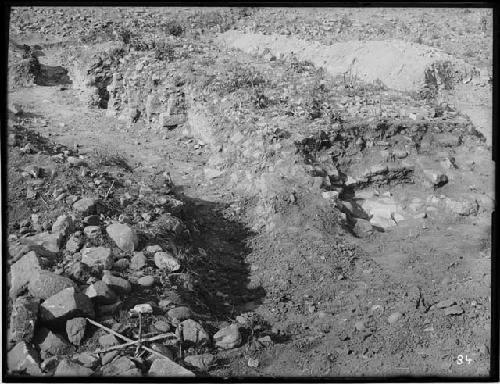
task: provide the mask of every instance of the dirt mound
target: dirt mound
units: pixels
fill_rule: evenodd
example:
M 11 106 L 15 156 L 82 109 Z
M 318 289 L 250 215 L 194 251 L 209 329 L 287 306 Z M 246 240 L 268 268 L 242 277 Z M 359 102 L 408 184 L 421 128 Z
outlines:
M 333 76 L 345 75 L 356 78 L 364 82 L 381 82 L 390 88 L 403 91 L 418 91 L 425 87 L 433 84 L 451 86 L 447 83 L 459 81 L 466 76 L 478 72 L 475 68 L 437 49 L 422 45 L 395 40 L 387 41 L 354 41 L 338 43 L 327 46 L 312 42 L 308 42 L 292 37 L 245 33 L 232 30 L 224 33 L 219 36 L 220 41 L 233 48 L 237 48 L 249 53 L 261 53 L 267 49 L 277 56 L 286 55 L 295 55 L 299 60 L 313 62 L 316 66 L 323 67 Z

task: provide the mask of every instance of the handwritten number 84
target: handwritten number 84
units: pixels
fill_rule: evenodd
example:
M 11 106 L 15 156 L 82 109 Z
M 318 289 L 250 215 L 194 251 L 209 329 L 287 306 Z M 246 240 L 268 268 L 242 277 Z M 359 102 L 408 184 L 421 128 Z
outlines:
M 457 364 L 460 365 L 464 364 L 465 361 L 468 365 L 469 364 L 472 362 L 472 359 L 468 358 L 467 355 L 463 356 L 464 355 L 458 355 L 457 360 Z M 464 358 L 465 356 L 465 360 Z

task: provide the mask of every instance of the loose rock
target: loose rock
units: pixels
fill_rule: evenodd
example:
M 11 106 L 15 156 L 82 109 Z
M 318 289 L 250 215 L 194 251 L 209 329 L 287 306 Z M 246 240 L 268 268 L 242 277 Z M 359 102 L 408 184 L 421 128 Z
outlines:
M 143 252 L 134 252 L 134 255 L 131 260 L 130 264 L 130 268 L 134 270 L 139 270 L 145 267 L 147 259 L 146 258 Z
M 119 351 L 115 350 L 116 351 L 111 351 L 102 356 L 102 364 L 103 366 L 106 365 L 112 361 L 119 353 Z
M 85 318 L 81 317 L 76 317 L 78 318 L 71 319 L 66 322 L 66 332 L 69 340 L 73 345 L 79 346 L 84 336 L 86 327 L 86 322 Z
M 83 239 L 79 236 L 78 236 L 74 234 L 69 237 L 69 238 L 66 243 L 65 249 L 70 252 L 73 253 L 77 252 L 81 247 L 83 244 Z
M 70 270 L 69 273 L 72 278 L 76 280 L 81 282 L 86 281 L 89 279 L 91 270 L 89 266 L 80 262 L 77 262 L 72 265 Z
M 154 327 L 161 332 L 167 333 L 171 328 L 171 325 L 166 321 L 162 320 L 159 320 L 154 323 Z
M 74 288 L 67 288 L 46 300 L 41 306 L 41 318 L 45 321 L 65 321 L 74 317 L 85 316 L 92 318 L 95 316 L 92 303 L 89 298 L 85 295 L 76 291 Z
M 61 244 L 63 239 L 63 234 L 59 232 L 53 233 L 46 232 L 42 232 L 33 236 L 26 237 L 21 239 L 20 241 L 25 244 L 33 245 L 37 245 L 43 248 L 47 251 L 55 254 L 59 253 Z
M 464 310 L 458 305 L 454 305 L 450 307 L 449 307 L 444 310 L 444 314 L 447 316 L 451 316 L 460 315 L 464 313 Z
M 116 222 L 108 226 L 106 230 L 109 236 L 116 244 L 121 250 L 128 252 L 133 252 L 137 248 L 138 244 L 138 238 L 134 230 L 126 224 Z
M 150 245 L 146 247 L 145 252 L 149 254 L 154 254 L 154 253 L 163 251 L 163 249 L 158 245 Z
M 99 226 L 101 223 L 101 221 L 98 215 L 92 215 L 84 217 L 83 222 L 84 225 L 87 226 Z
M 43 375 L 39 365 L 40 360 L 38 355 L 35 349 L 30 345 L 23 341 L 22 341 L 9 351 L 7 355 L 7 368 L 9 373 L 24 372 L 29 375 L 34 376 L 41 376 Z
M 56 220 L 52 226 L 52 232 L 58 232 L 62 233 L 65 238 L 70 232 L 74 231 L 74 222 L 72 217 L 68 215 L 60 215 Z
M 109 304 L 113 303 L 117 301 L 117 297 L 115 293 L 108 286 L 104 281 L 99 280 L 89 286 L 85 291 L 85 295 L 90 299 L 92 299 L 95 303 L 100 304 Z
M 11 280 L 9 293 L 11 297 L 16 297 L 27 285 L 33 276 L 37 274 L 42 268 L 40 258 L 33 250 L 22 257 L 15 263 L 11 266 L 10 277 L 11 275 Z
M 122 271 L 128 269 L 130 264 L 129 260 L 125 258 L 121 258 L 114 263 L 113 268 L 113 269 Z
M 398 321 L 402 316 L 402 314 L 398 312 L 396 312 L 392 314 L 388 317 L 388 321 L 391 325 L 392 324 Z
M 229 349 L 234 348 L 240 346 L 242 339 L 239 329 L 239 326 L 236 324 L 231 324 L 230 326 L 220 329 L 213 337 L 216 345 L 220 347 L 225 349 Z
M 22 341 L 30 342 L 34 335 L 34 331 L 37 324 L 40 301 L 39 299 L 33 299 L 26 297 L 17 298 L 13 305 L 9 323 L 8 336 L 8 341 L 11 343 L 16 343 Z
M 371 223 L 367 220 L 366 220 L 359 218 L 355 219 L 355 223 L 353 229 L 354 233 L 359 237 L 365 237 L 371 235 L 374 231 L 374 229 Z
M 88 352 L 83 352 L 73 357 L 76 360 L 84 366 L 91 369 L 95 369 L 99 364 L 99 358 L 96 356 Z
M 104 367 L 102 371 L 102 375 L 105 376 L 134 377 L 142 376 L 141 372 L 137 368 L 133 362 L 128 357 L 122 356 L 113 361 Z
M 448 299 L 439 302 L 434 306 L 439 309 L 443 309 L 451 306 L 457 303 L 456 302 L 454 299 Z
M 95 239 L 102 235 L 102 232 L 100 227 L 98 226 L 86 226 L 84 229 L 84 233 L 87 238 L 91 239 Z
M 201 325 L 197 322 L 191 319 L 182 321 L 182 327 L 183 339 L 196 345 L 203 345 L 209 342 L 209 335 Z
M 45 300 L 46 299 L 56 294 L 66 288 L 76 288 L 75 284 L 72 280 L 68 278 L 49 271 L 40 271 L 31 278 L 28 286 L 28 290 L 33 297 Z
M 137 282 L 140 285 L 145 287 L 149 287 L 153 286 L 155 282 L 155 278 L 152 276 L 144 276 L 140 278 L 139 278 Z
M 185 320 L 190 319 L 193 315 L 191 311 L 188 307 L 182 306 L 180 307 L 173 308 L 168 311 L 168 316 L 173 320 L 181 321 Z
M 359 331 L 361 331 L 365 329 L 365 326 L 363 321 L 356 321 L 354 325 L 355 329 Z
M 88 377 L 93 375 L 94 370 L 71 361 L 67 359 L 63 359 L 59 364 L 55 372 L 54 373 L 54 377 Z
M 81 253 L 82 257 L 81 262 L 91 267 L 99 269 L 109 269 L 112 267 L 113 263 L 112 253 L 110 248 L 100 247 L 96 247 L 94 248 L 82 248 Z
M 153 377 L 195 377 L 194 373 L 188 370 L 172 361 L 167 359 L 155 359 L 148 372 L 148 376 Z
M 176 258 L 171 254 L 167 252 L 156 252 L 154 256 L 155 265 L 160 269 L 166 269 L 172 272 L 178 271 L 180 268 L 180 264 Z
M 65 354 L 66 355 L 74 351 L 74 347 L 66 341 L 60 336 L 45 328 L 42 328 L 37 334 L 35 343 L 39 346 L 41 358 L 44 359 L 51 356 L 57 356 Z
M 49 357 L 42 361 L 42 363 L 40 365 L 41 369 L 45 372 L 52 373 L 53 376 L 53 372 L 57 367 L 60 362 L 58 357 Z
M 250 358 L 249 357 L 247 364 L 250 367 L 256 368 L 258 367 L 260 363 L 258 359 Z
M 128 293 L 131 291 L 131 286 L 130 282 L 124 279 L 119 277 L 113 276 L 110 274 L 104 274 L 102 281 L 106 284 L 114 291 L 119 294 Z
M 98 200 L 94 198 L 82 198 L 74 203 L 73 205 L 73 209 L 85 216 L 90 215 L 96 213 L 97 209 Z
M 216 359 L 214 355 L 208 354 L 202 354 L 198 355 L 193 355 L 187 356 L 184 360 L 185 363 L 200 370 L 201 371 L 206 371 L 215 363 Z
M 107 334 L 100 337 L 99 338 L 99 343 L 103 348 L 107 348 L 119 344 L 119 342 L 115 336 L 111 334 Z

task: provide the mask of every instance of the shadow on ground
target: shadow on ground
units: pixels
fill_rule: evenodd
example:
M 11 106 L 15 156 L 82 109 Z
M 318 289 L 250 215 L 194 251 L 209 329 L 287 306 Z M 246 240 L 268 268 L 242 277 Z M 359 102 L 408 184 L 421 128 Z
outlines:
M 166 272 L 161 275 L 159 283 L 150 288 L 138 287 L 126 300 L 125 307 L 130 308 L 134 305 L 146 302 L 156 302 L 167 299 L 174 305 L 188 305 L 195 313 L 195 317 L 206 320 L 223 321 L 234 319 L 240 313 L 249 312 L 262 303 L 266 293 L 263 287 L 253 287 L 250 283 L 250 266 L 246 261 L 246 257 L 251 251 L 246 242 L 254 235 L 247 227 L 227 212 L 227 204 L 188 197 L 182 193 L 182 187 L 175 186 L 175 197 L 184 203 L 182 210 L 171 215 L 174 222 L 177 216 L 186 228 L 180 233 L 167 229 L 155 234 L 141 234 L 140 242 L 144 244 L 157 244 L 174 254 L 181 264 L 181 269 L 175 272 Z
M 179 197 L 186 203 L 182 214 L 184 221 L 188 226 L 192 239 L 192 247 L 203 256 L 187 261 L 188 269 L 196 276 L 198 293 L 202 296 L 207 306 L 206 309 L 209 315 L 220 320 L 231 318 L 262 303 L 266 293 L 262 287 L 253 288 L 250 284 L 250 266 L 246 261 L 246 256 L 252 251 L 246 243 L 253 234 L 246 226 L 226 212 L 226 204 L 191 198 L 178 192 Z
M 36 78 L 35 83 L 42 86 L 49 86 L 64 85 L 73 84 L 68 74 L 68 70 L 61 66 L 49 66 L 40 64 L 40 72 Z

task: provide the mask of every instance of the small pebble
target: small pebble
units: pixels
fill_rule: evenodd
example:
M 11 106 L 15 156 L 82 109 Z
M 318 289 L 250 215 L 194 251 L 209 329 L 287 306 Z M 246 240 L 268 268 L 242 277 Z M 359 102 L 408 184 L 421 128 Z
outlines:
M 402 314 L 398 312 L 396 312 L 392 314 L 388 317 L 388 321 L 391 325 L 392 324 L 398 321 L 402 316 Z
M 361 331 L 365 329 L 365 326 L 363 321 L 356 321 L 354 325 L 356 330 Z
M 260 362 L 259 361 L 258 359 L 250 358 L 248 360 L 248 366 L 251 367 L 256 368 L 258 367 Z
M 153 276 L 145 276 L 138 279 L 138 284 L 145 287 L 150 287 L 154 284 L 155 280 Z
M 159 320 L 154 323 L 154 327 L 158 330 L 162 332 L 167 332 L 169 331 L 171 327 L 169 323 L 167 321 L 161 320 Z

